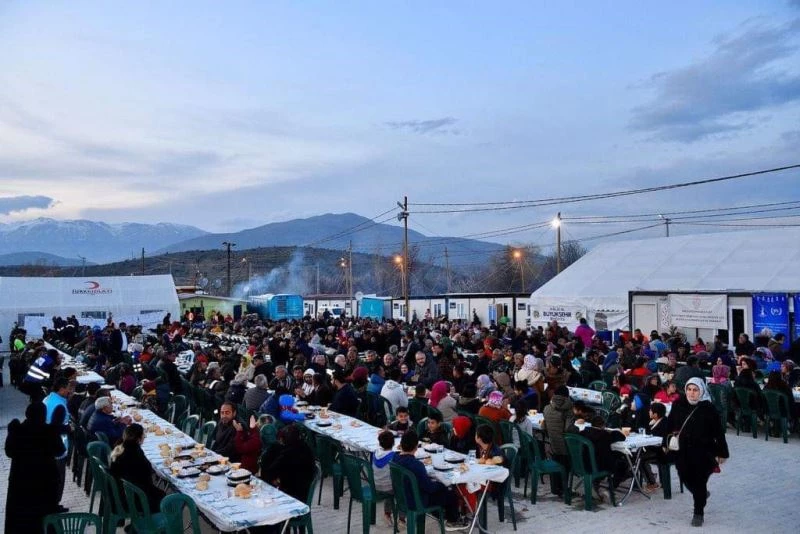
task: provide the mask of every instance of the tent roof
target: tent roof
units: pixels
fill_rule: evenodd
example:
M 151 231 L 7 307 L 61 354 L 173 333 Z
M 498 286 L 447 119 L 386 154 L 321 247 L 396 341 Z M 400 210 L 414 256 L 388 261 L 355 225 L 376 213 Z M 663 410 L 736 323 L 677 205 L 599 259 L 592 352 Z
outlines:
M 628 291 L 669 291 L 780 292 L 800 290 L 797 268 L 800 263 L 800 227 L 735 232 L 702 234 L 617 242 L 598 246 L 532 294 L 531 300 L 597 301 L 610 300 L 621 306 L 623 298 L 627 308 Z

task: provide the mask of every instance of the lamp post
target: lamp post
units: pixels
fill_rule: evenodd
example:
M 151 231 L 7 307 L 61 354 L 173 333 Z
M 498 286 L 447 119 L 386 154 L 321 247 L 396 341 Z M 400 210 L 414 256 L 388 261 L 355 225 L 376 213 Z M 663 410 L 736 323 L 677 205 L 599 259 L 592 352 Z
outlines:
M 230 297 L 231 295 L 231 248 L 236 246 L 236 243 L 225 241 L 221 244 L 227 248 L 227 296 Z
M 551 224 L 557 231 L 557 251 L 556 255 L 557 259 L 557 274 L 561 272 L 561 214 L 559 211 L 557 215 L 553 220 Z
M 515 249 L 512 254 L 513 258 L 519 262 L 520 273 L 521 279 L 521 292 L 524 293 L 525 291 L 524 265 L 524 255 L 521 249 Z
M 401 274 L 401 282 L 402 290 L 406 308 L 405 312 L 406 322 L 409 323 L 409 303 L 407 283 L 405 267 L 405 263 L 402 256 L 396 255 L 394 259 L 395 264 L 399 267 Z

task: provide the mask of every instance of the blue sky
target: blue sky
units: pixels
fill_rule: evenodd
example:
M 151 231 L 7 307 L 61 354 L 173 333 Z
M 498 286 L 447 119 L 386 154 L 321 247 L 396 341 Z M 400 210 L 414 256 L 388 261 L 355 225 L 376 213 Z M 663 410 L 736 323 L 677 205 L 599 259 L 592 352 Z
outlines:
M 800 2 L 439 2 L 226 2 L 0 2 L 0 223 L 39 217 L 187 223 L 212 231 L 232 231 L 273 221 L 348 210 L 370 217 L 388 209 L 404 195 L 417 202 L 501 201 L 599 192 L 687 180 L 800 163 Z M 800 172 L 678 192 L 563 207 L 566 216 L 696 209 L 800 198 Z M 551 218 L 557 208 L 499 213 L 412 216 L 412 226 L 424 233 L 460 235 Z M 503 238 L 518 242 L 542 239 L 540 230 Z M 571 228 L 574 238 L 615 229 Z

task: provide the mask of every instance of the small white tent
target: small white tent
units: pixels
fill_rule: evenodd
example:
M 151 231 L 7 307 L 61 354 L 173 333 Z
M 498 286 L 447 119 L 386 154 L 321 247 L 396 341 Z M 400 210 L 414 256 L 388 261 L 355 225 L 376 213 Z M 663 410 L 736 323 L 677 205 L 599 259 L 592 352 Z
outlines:
M 629 291 L 678 292 L 690 291 L 727 293 L 792 292 L 800 291 L 800 278 L 797 273 L 800 262 L 800 228 L 790 227 L 735 232 L 700 234 L 640 240 L 631 240 L 599 245 L 531 295 L 531 321 L 535 326 L 556 318 L 562 324 L 574 327 L 580 317 L 586 317 L 590 325 L 598 329 L 628 328 L 629 319 Z
M 52 327 L 52 316 L 65 317 L 75 315 L 81 324 L 105 324 L 108 317 L 113 317 L 115 323 L 124 322 L 151 328 L 158 324 L 168 312 L 177 318 L 180 313 L 180 309 L 172 275 L 142 276 L 53 278 L 41 277 L 0 277 L 0 333 L 5 339 L 15 323 L 20 323 L 31 335 L 40 336 L 42 326 Z

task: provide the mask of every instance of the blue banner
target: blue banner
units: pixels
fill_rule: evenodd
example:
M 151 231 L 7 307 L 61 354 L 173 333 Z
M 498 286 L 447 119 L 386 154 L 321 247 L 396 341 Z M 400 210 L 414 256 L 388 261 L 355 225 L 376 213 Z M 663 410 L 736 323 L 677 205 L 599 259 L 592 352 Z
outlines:
M 800 339 L 800 294 L 793 295 L 794 303 L 794 335 L 793 339 Z
M 789 344 L 789 298 L 784 294 L 759 294 L 753 296 L 753 324 L 754 328 L 753 332 L 756 337 L 764 328 L 768 328 L 772 333 L 772 337 L 779 333 L 783 333 L 786 336 L 784 342 L 784 348 L 788 350 Z

